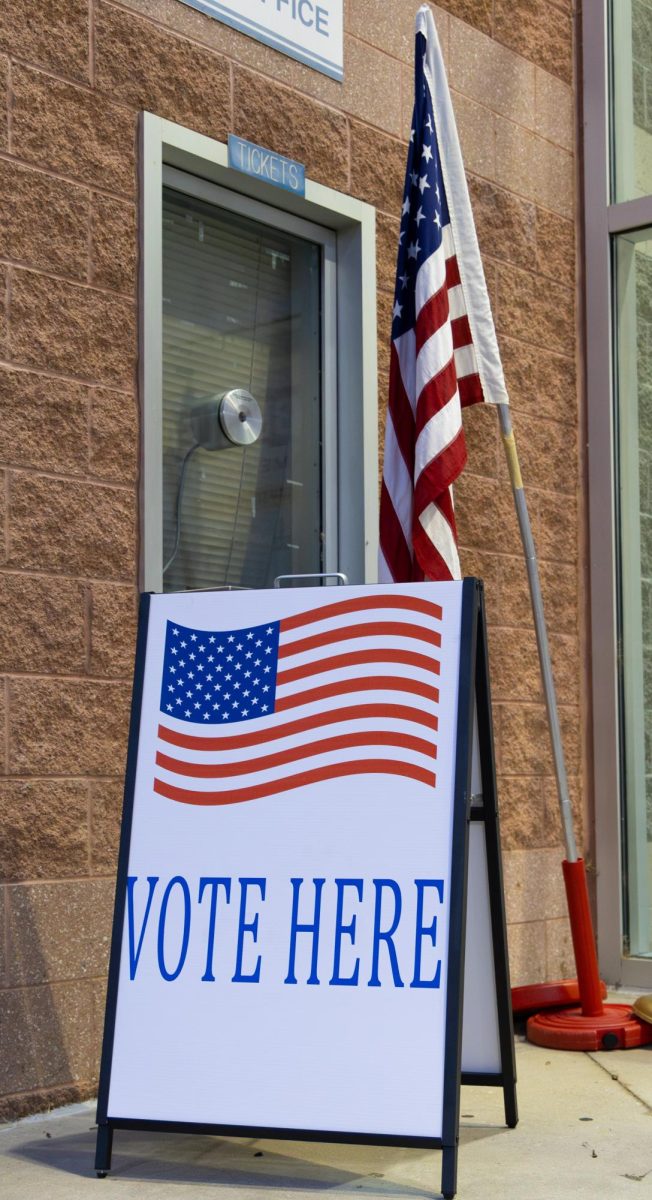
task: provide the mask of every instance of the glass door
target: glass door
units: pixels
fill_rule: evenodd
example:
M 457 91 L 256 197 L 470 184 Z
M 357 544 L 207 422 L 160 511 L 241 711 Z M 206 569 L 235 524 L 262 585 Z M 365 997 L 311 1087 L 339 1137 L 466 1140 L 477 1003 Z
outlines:
M 620 621 L 622 645 L 621 675 L 624 805 L 623 816 L 625 949 L 631 956 L 652 957 L 652 455 L 652 228 L 620 235 L 616 240 L 616 318 L 617 412 L 619 464 Z
M 277 575 L 320 572 L 330 569 L 328 547 L 334 540 L 329 499 L 335 436 L 335 402 L 329 391 L 324 350 L 326 325 L 332 311 L 324 273 L 332 235 L 284 215 L 279 228 L 273 210 L 213 187 L 218 204 L 208 199 L 212 185 L 199 186 L 170 170 L 163 196 L 163 384 L 162 405 L 163 549 L 162 582 L 164 591 L 219 587 L 270 587 Z

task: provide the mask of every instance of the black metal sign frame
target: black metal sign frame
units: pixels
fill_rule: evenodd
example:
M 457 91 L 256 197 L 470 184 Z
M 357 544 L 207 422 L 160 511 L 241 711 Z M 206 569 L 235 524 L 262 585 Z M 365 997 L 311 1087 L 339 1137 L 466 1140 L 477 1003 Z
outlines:
M 455 773 L 445 1035 L 442 1134 L 439 1138 L 332 1131 L 119 1118 L 107 1116 L 122 946 L 150 601 L 149 593 L 141 596 L 117 880 L 98 1099 L 95 1170 L 102 1179 L 111 1168 L 113 1134 L 116 1129 L 143 1130 L 338 1143 L 442 1149 L 442 1195 L 448 1200 L 456 1194 L 460 1111 L 460 1088 L 463 1083 L 503 1088 L 506 1125 L 517 1125 L 516 1077 L 491 712 L 485 614 L 481 581 L 467 578 L 463 584 Z M 462 1072 L 462 1019 L 468 874 L 469 822 L 483 821 L 486 843 L 494 971 L 499 1031 L 501 1070 L 495 1073 Z M 483 796 L 482 806 L 471 805 L 471 782 L 474 712 L 477 716 Z

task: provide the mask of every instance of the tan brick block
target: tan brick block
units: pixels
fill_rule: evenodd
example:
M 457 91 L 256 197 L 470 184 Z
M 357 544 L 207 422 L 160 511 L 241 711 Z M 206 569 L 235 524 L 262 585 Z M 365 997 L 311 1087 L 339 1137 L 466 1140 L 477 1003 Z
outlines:
M 51 1087 L 86 1079 L 92 1071 L 92 1016 L 90 984 L 82 981 L 48 986 L 17 988 L 0 993 L 0 1092 L 5 1094 Z
M 96 1096 L 98 1086 L 91 1075 L 90 1080 L 68 1085 L 44 1088 L 37 1088 L 29 1091 L 0 1098 L 0 1122 L 12 1122 L 34 1114 L 39 1114 L 44 1112 L 78 1103 Z
M 131 393 L 98 388 L 91 392 L 90 457 L 90 468 L 93 475 L 126 483 L 135 481 L 138 474 L 139 450 L 139 415 L 136 397 Z
M 348 190 L 348 138 L 347 121 L 343 116 L 299 94 L 240 68 L 234 68 L 234 133 L 305 163 L 308 176 L 337 189 Z
M 50 369 L 86 378 L 111 382 L 124 387 L 133 386 L 135 370 L 136 310 L 133 302 L 71 283 L 22 270 L 13 273 L 10 314 L 10 350 L 12 359 L 17 363 Z
M 10 270 L 5 267 L 0 267 L 0 354 L 6 359 L 8 351 L 8 330 L 7 307 L 8 285 Z
M 493 700 L 536 700 L 543 699 L 541 688 L 536 643 L 534 632 L 530 630 L 492 628 L 490 645 L 491 687 Z
M 92 198 L 91 222 L 90 281 L 97 286 L 131 294 L 135 292 L 137 263 L 137 233 L 135 208 L 133 204 L 126 204 L 106 196 L 94 194 Z
M 532 922 L 512 924 L 507 927 L 511 986 L 514 987 L 532 983 L 539 983 L 545 980 L 546 964 L 545 921 L 536 921 Z
M 541 346 L 558 353 L 573 355 L 575 348 L 575 329 L 574 296 L 571 290 L 514 267 L 500 264 L 498 268 L 498 295 L 495 315 L 498 330 L 537 346 Z
M 351 121 L 351 188 L 352 194 L 396 218 L 400 215 L 407 160 L 407 149 L 404 143 Z
M 571 83 L 573 74 L 572 53 L 572 26 L 570 17 L 555 9 L 551 9 L 549 0 L 495 0 L 494 25 L 494 37 L 517 52 L 567 83 Z
M 541 347 L 521 342 L 501 331 L 499 335 L 500 351 L 510 400 L 513 406 L 535 415 L 573 423 L 578 421 L 578 401 L 574 357 L 557 354 Z
M 89 863 L 89 835 L 88 828 L 89 806 L 88 786 L 85 781 L 58 779 L 0 781 L 0 800 L 3 816 L 3 834 L 0 844 L 0 879 L 5 882 L 23 879 L 58 878 L 87 875 Z
M 379 371 L 389 372 L 392 328 L 393 294 L 391 292 L 377 291 L 377 311 L 378 315 L 377 344 Z
M 0 10 L 0 48 L 19 58 L 66 76 L 83 80 L 88 80 L 89 37 L 88 0 L 66 0 L 65 5 L 56 0 L 41 0 L 36 6 L 32 0 L 4 0 Z
M 574 495 L 577 484 L 577 435 L 575 425 L 527 416 L 519 412 L 514 414 L 515 437 L 524 481 L 527 487 L 549 488 L 554 486 L 557 491 Z M 509 474 L 506 457 L 503 452 L 500 459 L 500 476 L 507 487 L 509 484 Z
M 39 1117 L 44 1113 L 48 1113 L 60 1108 L 82 1103 L 89 1100 L 95 1100 L 97 1095 L 97 1083 L 92 1078 L 62 1086 L 35 1089 L 26 1093 L 15 1094 L 0 1101 L 0 1121 L 14 1121 L 34 1115 Z
M 548 628 L 559 634 L 572 635 L 576 640 L 579 622 L 579 582 L 576 567 L 551 560 L 538 563 L 545 614 Z M 501 618 L 506 625 L 532 627 L 532 608 L 524 559 L 522 554 L 514 558 L 503 557 L 500 562 L 501 582 Z
M 91 783 L 91 863 L 93 871 L 108 874 L 113 877 L 116 871 L 123 803 L 124 788 L 122 781 L 112 780 L 102 780 Z
M 377 280 L 378 288 L 394 292 L 400 221 L 398 217 L 392 216 L 379 212 L 376 218 L 376 246 Z
M 0 150 L 8 151 L 8 104 L 0 104 Z M 0 95 L 6 97 L 8 93 L 9 65 L 9 59 L 4 55 L 0 54 Z
M 91 636 L 90 669 L 93 675 L 125 676 L 132 677 L 135 649 L 137 606 L 137 595 L 134 587 L 105 583 L 92 583 L 91 588 Z
M 491 406 L 478 405 L 464 411 L 464 430 L 468 456 L 467 470 L 475 474 L 497 479 L 499 469 L 499 456 L 502 452 L 496 415 Z
M 506 850 L 503 857 L 505 899 L 508 923 L 512 924 L 518 922 L 531 922 L 562 917 L 566 914 L 566 899 L 559 857 L 555 849 Z
M 495 712 L 499 715 L 499 757 L 498 768 L 502 776 L 545 775 L 552 772 L 552 759 L 546 714 L 544 704 L 494 703 Z
M 5 913 L 6 888 L 0 888 L 0 991 L 4 989 L 7 985 L 7 969 L 8 965 L 7 960 L 5 928 L 6 930 Z
M 137 110 L 147 110 L 218 139 L 225 140 L 231 126 L 230 79 L 228 60 L 163 30 L 158 26 L 102 3 L 97 8 L 95 27 L 95 69 L 96 87 Z
M 57 171 L 80 181 L 133 196 L 135 189 L 136 114 L 130 112 L 101 95 L 49 77 L 22 66 L 13 66 L 12 150 L 17 157 Z
M 348 0 L 345 10 L 345 31 L 365 42 L 370 43 L 392 57 L 411 63 L 414 55 L 415 23 L 415 11 L 409 4 L 388 4 L 386 0 Z M 442 9 L 431 5 L 444 58 L 448 50 L 449 16 Z
M 569 219 L 574 218 L 574 164 L 572 155 L 566 151 L 532 132 L 501 117 L 495 116 L 495 180 L 508 190 L 516 192 Z M 467 162 L 467 169 L 474 169 Z
M 549 492 L 538 496 L 532 491 L 532 503 L 538 507 L 538 516 L 533 523 L 535 540 L 540 559 L 547 559 L 558 562 L 574 563 L 577 559 L 578 526 L 576 496 L 560 495 Z
M 106 1012 L 107 986 L 106 980 L 102 979 L 90 980 L 92 995 L 91 1005 L 92 1011 L 92 1039 L 91 1080 L 96 1082 L 99 1075 Z
M 577 978 L 577 973 L 569 922 L 567 917 L 546 922 L 546 977 L 550 979 Z
M 85 279 L 87 264 L 88 196 L 86 189 L 54 178 L 38 171 L 27 169 L 12 161 L 0 161 L 0 204 L 4 217 L 0 227 L 0 255 L 44 270 Z
M 499 776 L 497 785 L 500 820 L 501 844 L 505 851 L 516 849 L 538 849 L 545 845 L 544 832 L 544 804 L 542 792 L 542 781 L 539 777 L 527 776 L 519 777 Z
M 363 41 L 347 38 L 345 44 L 345 75 L 340 95 L 331 101 L 336 109 L 377 127 L 395 136 L 402 136 L 402 103 L 399 64 L 385 53 Z
M 104 975 L 107 971 L 114 892 L 113 880 L 84 880 L 12 885 L 6 889 L 8 968 L 8 984 L 12 987 Z
M 3 448 L 8 461 L 14 465 L 75 474 L 86 470 L 88 453 L 88 389 L 80 385 L 22 371 L 0 369 L 0 426 L 3 431 Z
M 475 27 L 487 34 L 492 34 L 492 16 L 493 0 L 439 0 L 439 7 L 446 10 L 460 21 Z
M 485 552 L 517 553 L 521 546 L 511 493 L 504 486 L 486 478 L 477 477 L 464 472 L 455 485 L 456 518 L 460 545 Z
M 85 638 L 85 588 L 78 581 L 62 579 L 53 584 L 52 579 L 21 574 L 0 574 L 0 671 L 8 672 L 63 673 L 76 673 L 84 670 L 86 657 Z
M 496 700 L 518 700 L 533 701 L 544 700 L 535 634 L 533 629 L 496 629 L 492 630 L 491 642 L 492 694 Z M 559 636 L 550 632 L 549 636 L 554 678 L 558 702 L 562 704 L 579 704 L 579 664 L 576 638 Z
M 500 260 L 505 260 L 526 269 L 531 269 L 536 249 L 536 210 L 535 206 L 484 180 L 471 176 L 468 181 L 472 208 L 482 254 Z
M 124 769 L 130 688 L 124 683 L 13 678 L 10 685 L 10 756 L 12 773 L 24 775 L 48 774 L 69 775 L 120 775 Z
M 546 71 L 536 68 L 535 89 L 535 128 L 537 133 L 567 150 L 573 151 L 575 144 L 575 112 L 573 91 L 571 87 Z
M 499 768 L 504 775 L 553 775 L 553 763 L 549 731 L 544 704 L 514 702 L 508 703 L 497 703 L 495 707 L 500 713 L 500 735 Z M 559 707 L 559 717 L 567 769 L 570 775 L 579 774 L 580 756 L 580 736 L 579 711 L 573 707 Z
M 535 128 L 535 69 L 533 64 L 504 47 L 485 34 L 472 29 L 463 21 L 450 19 L 450 55 L 449 80 L 455 90 L 491 109 L 529 128 Z
M 112 578 L 133 579 L 136 567 L 136 496 L 124 490 L 101 485 L 90 485 L 32 475 L 16 474 L 12 477 L 9 531 L 11 566 L 23 569 L 35 569 L 86 575 L 99 579 Z
M 6 745 L 7 743 L 7 692 L 8 684 L 6 680 L 0 678 L 0 772 L 6 773 L 7 767 Z
M 575 286 L 575 247 L 573 222 L 562 220 L 555 214 L 537 207 L 536 212 L 536 268 L 538 272 L 570 287 Z
M 495 136 L 495 124 L 496 118 L 492 112 L 459 92 L 452 91 L 452 100 L 466 173 L 472 173 L 490 180 L 497 180 Z

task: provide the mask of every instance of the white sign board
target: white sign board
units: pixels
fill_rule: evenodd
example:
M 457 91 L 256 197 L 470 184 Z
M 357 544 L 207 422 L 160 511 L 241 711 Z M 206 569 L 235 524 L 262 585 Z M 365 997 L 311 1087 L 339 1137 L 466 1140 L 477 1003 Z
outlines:
M 248 35 L 313 68 L 338 80 L 343 79 L 343 0 L 182 0 L 188 5 Z
M 508 982 L 480 585 L 472 580 L 460 583 L 155 595 L 142 600 L 98 1112 L 98 1170 L 110 1165 L 112 1128 L 138 1123 L 173 1128 L 442 1146 L 446 1195 L 454 1193 L 460 1081 L 503 1085 L 509 1124 L 516 1121 Z M 462 1036 L 463 948 L 470 987 Z M 474 877 L 466 888 L 468 846 Z

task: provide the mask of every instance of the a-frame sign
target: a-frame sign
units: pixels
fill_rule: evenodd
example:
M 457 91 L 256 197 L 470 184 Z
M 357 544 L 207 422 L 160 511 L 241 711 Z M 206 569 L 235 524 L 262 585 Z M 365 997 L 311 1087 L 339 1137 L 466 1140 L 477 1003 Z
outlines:
M 145 595 L 141 605 L 98 1108 L 97 1173 L 110 1170 L 113 1130 L 124 1128 L 442 1148 L 442 1194 L 455 1195 L 461 1083 L 502 1086 L 507 1125 L 516 1125 L 515 1072 L 482 585 L 468 579 L 461 583 Z

